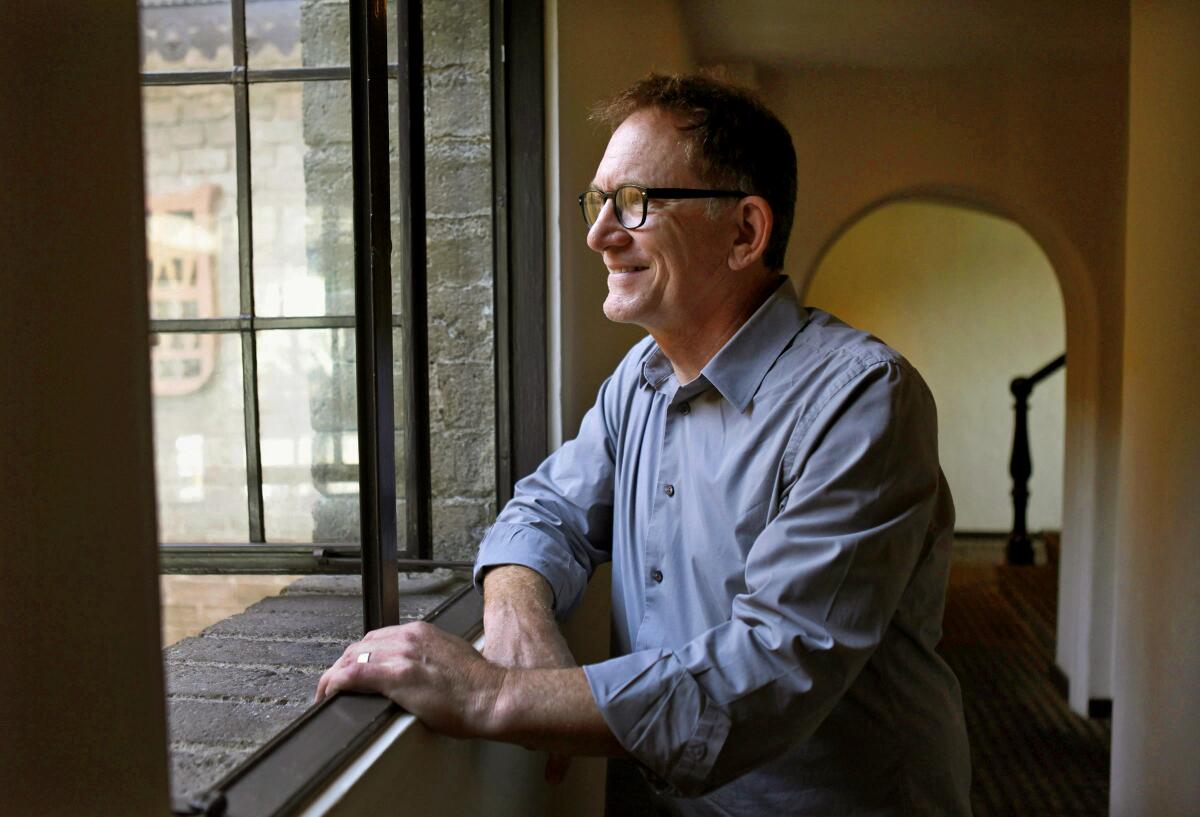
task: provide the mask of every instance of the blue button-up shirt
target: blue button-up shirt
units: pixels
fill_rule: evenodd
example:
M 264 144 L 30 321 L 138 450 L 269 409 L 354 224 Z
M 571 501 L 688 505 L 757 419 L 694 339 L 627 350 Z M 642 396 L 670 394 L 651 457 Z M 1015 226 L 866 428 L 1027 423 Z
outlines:
M 918 373 L 894 349 L 818 310 L 800 308 L 786 279 L 692 382 L 680 385 L 669 361 L 650 337 L 637 344 L 603 385 L 578 434 L 519 485 L 479 549 L 476 580 L 488 566 L 515 562 L 539 571 L 554 589 L 556 612 L 563 617 L 576 605 L 595 566 L 613 560 L 614 658 L 584 668 L 594 699 L 613 734 L 646 770 L 672 812 L 702 814 L 969 815 L 969 760 L 959 687 L 937 653 L 953 529 L 953 503 L 938 464 L 935 406 Z

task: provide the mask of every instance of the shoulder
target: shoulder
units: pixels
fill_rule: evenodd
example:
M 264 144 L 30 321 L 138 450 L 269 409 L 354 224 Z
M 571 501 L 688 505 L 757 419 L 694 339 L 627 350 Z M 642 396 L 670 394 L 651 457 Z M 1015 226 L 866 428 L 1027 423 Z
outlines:
M 873 369 L 894 369 L 908 376 L 919 377 L 908 361 L 897 351 L 875 336 L 851 326 L 825 311 L 809 307 L 804 325 L 779 357 L 768 378 L 772 384 L 811 393 L 813 397 L 844 384 Z
M 782 396 L 786 394 L 798 410 L 797 423 L 803 428 L 833 403 L 840 403 L 865 390 L 893 395 L 885 403 L 916 398 L 916 402 L 933 409 L 932 398 L 921 376 L 902 354 L 870 333 L 855 328 L 821 309 L 809 308 L 806 324 L 779 358 L 765 386 Z
M 796 363 L 800 363 L 801 359 L 810 362 L 826 360 L 843 367 L 869 366 L 881 363 L 907 363 L 900 353 L 872 334 L 853 327 L 831 314 L 820 309 L 809 307 L 809 321 L 797 338 L 792 350 L 798 353 Z

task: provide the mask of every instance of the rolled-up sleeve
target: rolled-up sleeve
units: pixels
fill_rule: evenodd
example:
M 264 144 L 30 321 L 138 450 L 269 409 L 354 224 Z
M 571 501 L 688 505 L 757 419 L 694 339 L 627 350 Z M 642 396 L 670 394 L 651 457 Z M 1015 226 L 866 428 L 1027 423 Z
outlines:
M 836 705 L 885 636 L 923 552 L 942 481 L 938 467 L 935 411 L 927 387 L 902 359 L 886 359 L 851 369 L 798 421 L 789 446 L 793 468 L 777 513 L 753 542 L 745 562 L 745 591 L 734 597 L 729 619 L 674 650 L 643 650 L 585 667 L 590 688 L 605 720 L 625 749 L 678 793 L 687 796 L 704 793 L 777 756 L 812 734 Z
M 481 544 L 474 568 L 475 587 L 481 587 L 482 577 L 487 568 L 504 564 L 519 564 L 534 570 L 545 578 L 554 592 L 556 617 L 563 618 L 577 605 L 596 566 L 611 559 L 613 498 L 615 419 L 612 403 L 613 377 L 603 383 L 595 404 L 585 415 L 578 435 L 545 460 L 534 473 L 516 483 L 513 499 L 506 505 Z

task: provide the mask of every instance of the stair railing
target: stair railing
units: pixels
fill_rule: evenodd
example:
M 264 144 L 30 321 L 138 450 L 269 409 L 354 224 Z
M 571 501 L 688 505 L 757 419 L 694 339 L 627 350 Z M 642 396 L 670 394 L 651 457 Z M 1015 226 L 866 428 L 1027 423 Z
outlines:
M 1009 468 L 1013 483 L 1012 493 L 1013 503 L 1013 526 L 1006 547 L 1006 558 L 1009 564 L 1028 565 L 1035 561 L 1032 541 L 1027 531 L 1026 516 L 1029 495 L 1028 482 L 1033 471 L 1028 436 L 1028 399 L 1035 386 L 1040 382 L 1065 366 L 1066 358 L 1064 353 L 1027 377 L 1017 377 L 1011 381 L 1010 390 L 1014 397 L 1015 426 Z

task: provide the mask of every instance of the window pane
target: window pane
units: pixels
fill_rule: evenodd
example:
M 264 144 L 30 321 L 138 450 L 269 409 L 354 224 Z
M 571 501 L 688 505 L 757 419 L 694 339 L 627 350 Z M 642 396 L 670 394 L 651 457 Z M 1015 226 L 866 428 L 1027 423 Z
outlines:
M 143 101 L 148 259 L 153 318 L 213 317 L 239 314 L 236 162 L 232 88 L 221 86 L 181 86 L 143 88 Z
M 395 448 L 396 513 L 397 521 L 397 548 L 402 555 L 406 549 L 407 535 L 407 445 L 408 425 L 406 407 L 405 370 L 403 354 L 403 337 L 401 329 L 394 329 L 392 334 L 393 350 L 393 398 L 395 426 L 394 444 Z M 430 459 L 435 459 L 440 455 L 434 450 Z M 399 301 L 395 300 L 395 311 L 399 310 Z
M 176 0 L 139 0 L 139 9 L 142 61 L 142 70 L 147 72 L 228 69 L 232 67 L 231 12 L 229 2 L 180 3 Z
M 356 382 L 353 329 L 320 330 L 265 331 L 258 334 L 260 423 L 266 539 L 273 542 L 359 542 L 359 513 Z
M 250 112 L 256 313 L 263 316 L 348 315 L 353 313 L 353 228 L 349 83 L 343 82 L 265 83 L 250 88 Z
M 494 273 L 492 259 L 492 222 L 489 0 L 468 0 L 457 3 L 428 3 L 425 7 L 426 168 L 431 442 L 432 454 L 434 557 L 442 559 L 473 559 L 483 532 L 495 516 Z
M 246 471 L 240 345 L 237 334 L 162 333 L 152 336 L 151 356 L 160 540 L 166 542 L 244 542 L 248 540 Z
M 242 612 L 248 607 L 266 597 L 276 595 L 300 576 L 250 575 L 185 575 L 160 575 L 160 594 L 162 609 L 162 645 L 168 647 L 188 637 L 197 636 L 206 628 L 226 618 Z
M 343 0 L 249 0 L 246 4 L 246 24 L 249 68 L 256 69 L 289 67 L 349 66 L 349 5 Z
M 199 795 L 309 709 L 320 675 L 362 631 L 362 605 L 359 576 L 173 575 L 160 577 L 164 616 L 164 640 L 176 637 L 164 650 L 172 787 L 175 796 Z

